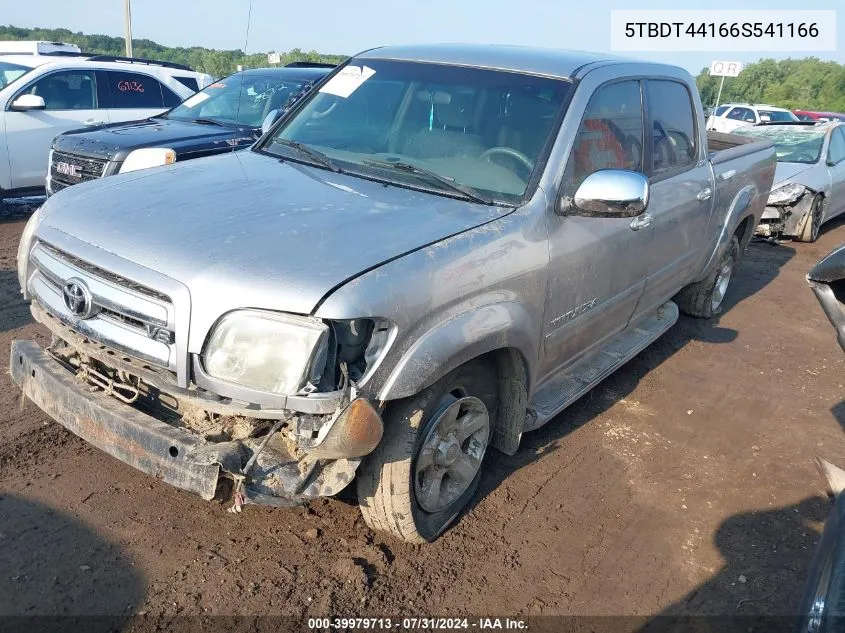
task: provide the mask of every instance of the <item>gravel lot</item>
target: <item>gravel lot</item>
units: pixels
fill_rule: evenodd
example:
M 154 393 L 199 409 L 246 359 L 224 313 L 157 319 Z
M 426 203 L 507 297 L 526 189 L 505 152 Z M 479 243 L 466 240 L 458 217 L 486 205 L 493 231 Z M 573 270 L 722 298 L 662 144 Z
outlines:
M 784 614 L 793 610 L 828 506 L 811 460 L 817 455 L 845 464 L 843 357 L 831 328 L 803 278 L 810 266 L 845 239 L 845 224 L 832 223 L 816 245 L 752 243 L 731 288 L 724 315 L 712 322 L 683 319 L 665 336 L 545 428 L 525 436 L 516 457 L 493 454 L 473 508 L 436 543 L 423 547 L 403 544 L 368 531 L 349 495 L 296 509 L 247 508 L 240 516 L 164 485 L 86 445 L 22 399 L 6 374 L 0 375 L 0 614 L 147 614 L 154 620 L 178 614 L 308 615 L 531 615 Z M 46 330 L 34 324 L 18 292 L 14 257 L 29 205 L 26 200 L 0 209 L 0 351 L 16 338 L 46 339 Z

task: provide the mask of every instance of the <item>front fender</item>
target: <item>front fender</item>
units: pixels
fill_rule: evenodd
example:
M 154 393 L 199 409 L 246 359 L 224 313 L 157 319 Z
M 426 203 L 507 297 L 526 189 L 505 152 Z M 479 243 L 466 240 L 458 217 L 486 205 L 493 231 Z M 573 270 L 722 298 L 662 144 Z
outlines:
M 440 378 L 469 360 L 499 349 L 516 348 L 525 360 L 532 358 L 531 317 L 521 305 L 509 301 L 481 306 L 459 314 L 439 324 L 415 341 L 395 366 L 379 393 L 379 400 L 384 401 L 412 396 L 435 382 Z

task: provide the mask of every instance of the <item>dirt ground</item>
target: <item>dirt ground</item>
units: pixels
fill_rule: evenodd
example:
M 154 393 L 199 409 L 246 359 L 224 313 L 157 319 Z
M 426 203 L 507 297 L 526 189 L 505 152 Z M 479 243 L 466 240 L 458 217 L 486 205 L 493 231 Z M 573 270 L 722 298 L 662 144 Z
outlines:
M 845 463 L 843 359 L 832 330 L 803 278 L 810 266 L 845 239 L 845 224 L 832 223 L 816 245 L 752 243 L 730 290 L 724 315 L 712 322 L 683 318 L 664 337 L 546 427 L 525 436 L 516 457 L 493 454 L 473 507 L 436 544 L 409 546 L 368 531 L 350 497 L 325 500 L 300 509 L 247 508 L 241 516 L 164 485 L 85 444 L 19 397 L 7 374 L 0 375 L 0 614 L 147 614 L 154 619 L 189 614 L 392 616 L 529 615 L 785 614 L 794 610 L 821 524 L 829 508 L 811 461 L 817 455 Z M 27 208 L 17 204 L 0 213 L 0 351 L 17 338 L 45 339 L 45 330 L 33 323 L 18 291 L 14 256 Z

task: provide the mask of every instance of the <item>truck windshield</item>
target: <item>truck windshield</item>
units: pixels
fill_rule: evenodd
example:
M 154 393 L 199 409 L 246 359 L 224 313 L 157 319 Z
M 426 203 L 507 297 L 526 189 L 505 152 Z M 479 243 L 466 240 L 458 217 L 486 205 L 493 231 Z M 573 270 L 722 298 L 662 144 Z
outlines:
M 31 68 L 7 62 L 0 61 L 0 89 L 3 89 L 18 79 L 31 70 Z
M 296 149 L 296 145 L 318 151 L 337 168 L 354 175 L 450 196 L 518 204 L 524 197 L 533 174 L 543 162 L 571 86 L 570 81 L 511 72 L 428 63 L 373 59 L 354 60 L 309 97 L 300 108 L 271 135 L 263 140 L 256 150 L 326 168 Z
M 290 97 L 301 90 L 306 81 L 284 78 L 279 75 L 244 74 L 230 76 L 208 86 L 200 92 L 193 95 L 164 115 L 168 119 L 183 121 L 212 121 L 223 124 L 240 125 L 259 128 L 267 114 L 284 106 Z
M 747 136 L 768 139 L 774 143 L 778 162 L 784 162 L 814 164 L 818 161 L 827 127 L 781 126 L 748 126 L 737 129 L 732 133 Z

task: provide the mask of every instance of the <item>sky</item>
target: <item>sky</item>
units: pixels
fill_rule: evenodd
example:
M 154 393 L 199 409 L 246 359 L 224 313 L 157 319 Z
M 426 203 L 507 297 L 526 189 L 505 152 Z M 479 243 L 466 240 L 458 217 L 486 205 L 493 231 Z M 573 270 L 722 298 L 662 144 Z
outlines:
M 316 2 L 273 0 L 253 0 L 248 40 L 247 29 L 250 0 L 133 0 L 132 5 L 133 38 L 146 38 L 168 46 L 201 46 L 226 49 L 246 48 L 247 52 L 284 51 L 297 48 L 325 53 L 350 54 L 379 45 L 443 42 L 532 45 L 610 53 L 610 12 L 614 9 L 807 9 L 837 9 L 841 3 L 835 0 L 714 0 L 705 3 L 656 0 L 429 0 L 413 2 L 406 0 L 320 0 Z M 0 0 L 0 23 L 23 27 L 65 28 L 86 33 L 123 36 L 123 0 L 32 0 L 28 2 Z M 679 65 L 695 74 L 715 59 L 748 62 L 764 57 L 782 58 L 812 56 L 845 63 L 845 9 L 837 15 L 837 51 L 783 53 L 775 51 L 744 53 L 725 51 L 674 53 L 643 52 L 623 55 Z

